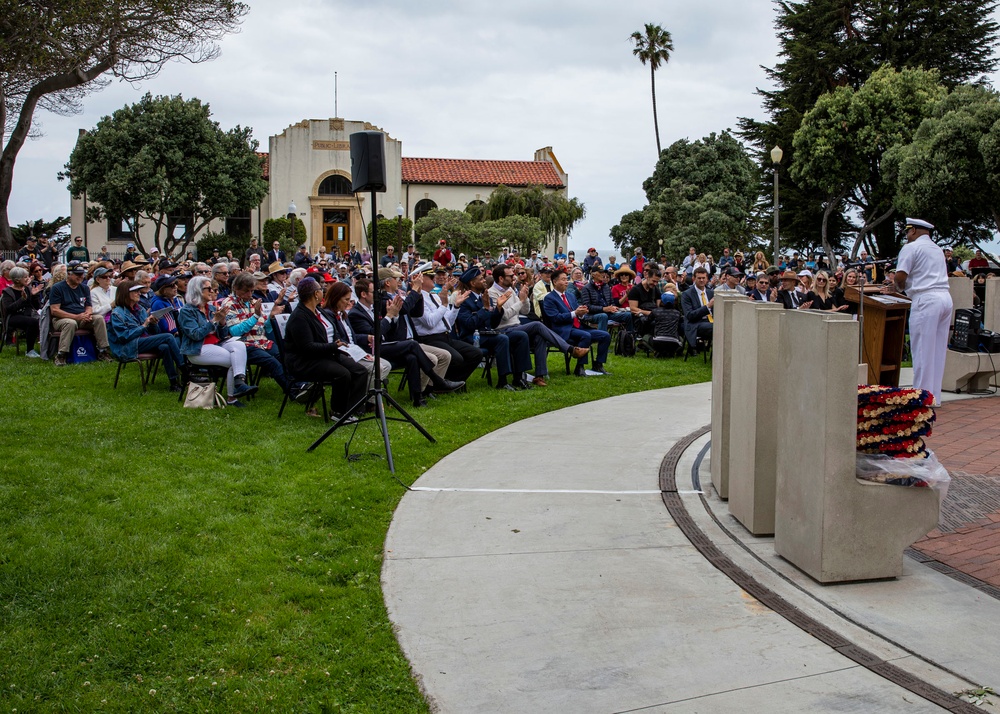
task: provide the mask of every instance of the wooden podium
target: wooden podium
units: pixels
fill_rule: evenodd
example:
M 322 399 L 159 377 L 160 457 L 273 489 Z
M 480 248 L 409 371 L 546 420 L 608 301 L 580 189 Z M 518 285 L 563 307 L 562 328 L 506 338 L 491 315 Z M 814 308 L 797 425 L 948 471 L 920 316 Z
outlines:
M 898 295 L 884 295 L 880 293 L 880 286 L 871 285 L 864 288 L 861 362 L 868 364 L 868 379 L 870 384 L 898 387 L 906 327 L 907 314 L 912 303 L 908 298 Z M 861 297 L 858 288 L 844 287 L 844 298 L 850 303 L 859 304 Z

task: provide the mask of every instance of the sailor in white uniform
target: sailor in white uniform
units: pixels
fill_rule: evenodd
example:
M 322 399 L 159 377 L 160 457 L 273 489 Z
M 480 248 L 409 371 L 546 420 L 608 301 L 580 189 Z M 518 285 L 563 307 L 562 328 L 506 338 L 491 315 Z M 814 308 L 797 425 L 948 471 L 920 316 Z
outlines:
M 935 399 L 935 405 L 939 405 L 944 371 L 949 326 L 952 318 L 953 305 L 949 291 L 946 263 L 942 249 L 931 240 L 930 235 L 935 226 L 921 219 L 907 218 L 905 228 L 907 243 L 900 251 L 897 261 L 897 271 L 894 278 L 896 289 L 905 291 L 912 301 L 909 322 L 913 368 L 913 387 L 931 392 Z

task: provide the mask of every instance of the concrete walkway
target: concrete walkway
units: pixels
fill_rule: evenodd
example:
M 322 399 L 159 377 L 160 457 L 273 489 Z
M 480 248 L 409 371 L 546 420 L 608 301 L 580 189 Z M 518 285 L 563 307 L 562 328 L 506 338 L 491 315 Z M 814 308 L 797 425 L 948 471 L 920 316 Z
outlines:
M 761 604 L 703 558 L 668 515 L 657 486 L 661 460 L 674 444 L 710 421 L 710 386 L 703 384 L 623 396 L 553 412 L 500 429 L 451 454 L 428 471 L 402 499 L 387 536 L 382 585 L 388 609 L 404 651 L 433 709 L 442 712 L 759 712 L 921 712 L 946 710 L 866 669 Z M 820 586 L 774 555 L 770 539 L 750 537 L 713 493 L 699 494 L 698 486 L 710 483 L 704 436 L 692 444 L 677 466 L 677 484 L 688 512 L 709 538 L 753 577 L 847 639 L 935 687 L 950 692 L 1000 683 L 1000 600 L 908 557 L 903 578 L 886 582 Z

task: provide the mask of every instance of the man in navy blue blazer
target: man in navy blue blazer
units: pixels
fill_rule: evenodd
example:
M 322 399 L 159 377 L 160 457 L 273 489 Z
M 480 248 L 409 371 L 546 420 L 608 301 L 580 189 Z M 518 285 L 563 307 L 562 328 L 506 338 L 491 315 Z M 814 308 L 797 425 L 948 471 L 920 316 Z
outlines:
M 696 346 L 698 338 L 711 339 L 714 328 L 712 310 L 714 306 L 714 290 L 707 286 L 708 280 L 708 271 L 702 267 L 698 267 L 693 271 L 694 285 L 682 293 L 681 298 L 682 311 L 684 315 L 684 329 L 686 338 L 692 347 Z
M 580 347 L 589 348 L 593 341 L 598 344 L 598 351 L 593 367 L 594 372 L 609 374 L 604 367 L 606 362 L 611 339 L 610 334 L 606 331 L 587 328 L 580 320 L 590 311 L 586 306 L 578 305 L 575 297 L 567 293 L 568 275 L 563 269 L 552 274 L 552 291 L 547 294 L 542 302 L 542 309 L 549 327 L 569 343 Z M 578 359 L 575 371 L 576 376 L 585 376 L 588 354 Z
M 456 324 L 459 337 L 469 343 L 473 342 L 475 332 L 480 332 L 480 348 L 488 350 L 495 356 L 498 375 L 497 390 L 518 391 L 533 388 L 523 377 L 531 368 L 530 338 L 526 332 L 497 333 L 496 329 L 503 318 L 503 306 L 511 294 L 505 293 L 494 304 L 487 292 L 484 278 L 479 268 L 473 266 L 459 277 L 459 285 L 469 288 L 469 295 L 460 306 Z

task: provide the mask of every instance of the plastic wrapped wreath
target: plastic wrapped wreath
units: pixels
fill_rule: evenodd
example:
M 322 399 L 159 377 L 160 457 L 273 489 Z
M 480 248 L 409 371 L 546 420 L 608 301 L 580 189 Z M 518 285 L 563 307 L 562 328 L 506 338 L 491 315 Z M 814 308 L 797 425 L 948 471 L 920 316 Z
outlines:
M 925 390 L 867 385 L 858 388 L 857 437 L 857 477 L 885 484 L 919 487 L 932 487 L 945 493 L 950 477 L 946 470 L 927 447 L 925 439 L 930 436 L 935 418 L 932 395 Z

